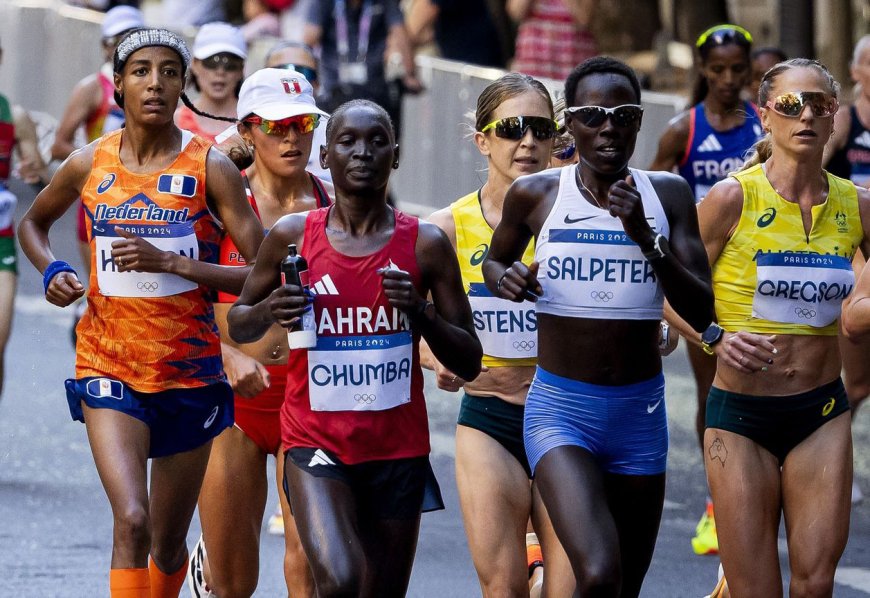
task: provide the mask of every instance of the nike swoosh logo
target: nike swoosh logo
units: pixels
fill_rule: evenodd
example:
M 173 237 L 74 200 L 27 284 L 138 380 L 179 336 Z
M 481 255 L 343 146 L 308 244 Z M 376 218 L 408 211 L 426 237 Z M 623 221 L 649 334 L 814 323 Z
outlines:
M 597 216 L 590 216 L 573 219 L 568 215 L 566 215 L 564 219 L 564 223 L 567 224 L 573 224 L 594 218 Z
M 647 406 L 647 413 L 650 414 L 654 412 L 662 401 L 662 399 L 659 399 L 658 401 L 653 404 Z
M 8 256 L 3 258 L 2 262 L 4 265 L 8 265 L 13 264 L 16 260 L 15 256 Z

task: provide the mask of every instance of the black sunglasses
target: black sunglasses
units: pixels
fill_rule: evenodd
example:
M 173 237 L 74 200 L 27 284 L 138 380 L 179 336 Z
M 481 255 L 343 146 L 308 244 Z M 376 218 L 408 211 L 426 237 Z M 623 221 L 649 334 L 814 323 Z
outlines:
M 282 63 L 269 68 L 274 68 L 290 70 L 294 70 L 302 75 L 312 84 L 317 81 L 317 73 L 316 69 L 307 66 L 290 63 Z
M 555 121 L 547 117 L 533 116 L 517 116 L 499 119 L 484 126 L 480 131 L 484 133 L 493 128 L 497 137 L 516 141 L 522 139 L 528 129 L 531 129 L 533 135 L 537 140 L 542 141 L 549 140 L 555 137 L 558 125 Z
M 222 68 L 228 72 L 238 72 L 243 70 L 244 66 L 244 60 L 235 56 L 227 54 L 217 54 L 201 60 L 203 67 L 209 70 L 217 70 L 218 68 Z
M 628 127 L 637 125 L 640 121 L 643 113 L 643 108 L 639 105 L 626 104 L 611 108 L 591 105 L 589 106 L 577 106 L 566 108 L 566 112 L 583 125 L 587 127 L 597 127 L 602 125 L 609 117 L 615 126 L 622 127 Z

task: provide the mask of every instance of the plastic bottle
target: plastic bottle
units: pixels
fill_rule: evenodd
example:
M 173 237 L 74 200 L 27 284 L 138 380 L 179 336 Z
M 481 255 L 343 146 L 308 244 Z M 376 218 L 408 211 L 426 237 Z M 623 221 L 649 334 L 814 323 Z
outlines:
M 288 247 L 288 256 L 281 261 L 281 272 L 282 284 L 301 286 L 304 292 L 309 290 L 309 275 L 307 261 L 297 253 L 297 246 L 291 243 Z M 310 305 L 311 309 L 302 315 L 300 321 L 288 330 L 288 343 L 290 349 L 309 349 L 315 347 L 317 341 L 315 319 L 313 305 Z

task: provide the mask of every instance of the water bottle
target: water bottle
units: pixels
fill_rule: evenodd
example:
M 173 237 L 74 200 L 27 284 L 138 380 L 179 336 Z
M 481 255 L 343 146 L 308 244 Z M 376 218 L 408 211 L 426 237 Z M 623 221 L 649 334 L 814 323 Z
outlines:
M 282 284 L 297 285 L 305 291 L 309 291 L 309 275 L 307 261 L 297 253 L 297 246 L 291 243 L 288 247 L 288 256 L 281 261 L 281 272 Z M 310 305 L 311 309 L 302 315 L 300 321 L 293 325 L 288 332 L 288 343 L 290 349 L 309 349 L 316 346 L 316 329 L 313 305 Z

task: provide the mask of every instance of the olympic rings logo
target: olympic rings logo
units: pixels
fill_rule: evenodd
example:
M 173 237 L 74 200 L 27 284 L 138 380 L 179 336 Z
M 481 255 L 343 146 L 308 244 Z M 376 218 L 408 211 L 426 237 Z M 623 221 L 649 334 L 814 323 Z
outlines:
M 159 283 L 152 281 L 141 282 L 137 283 L 137 287 L 140 291 L 151 292 L 155 292 L 159 287 Z
M 607 302 L 611 301 L 614 297 L 613 292 L 607 291 L 591 291 L 590 295 L 592 299 L 598 302 Z
M 816 315 L 816 311 L 811 309 L 807 309 L 795 307 L 794 311 L 796 315 L 803 318 L 808 319 L 814 318 Z
M 363 403 L 367 405 L 371 404 L 376 400 L 377 396 L 374 394 L 355 394 L 354 399 L 359 403 Z
M 514 349 L 525 351 L 533 350 L 536 344 L 535 341 L 514 341 L 513 344 Z

